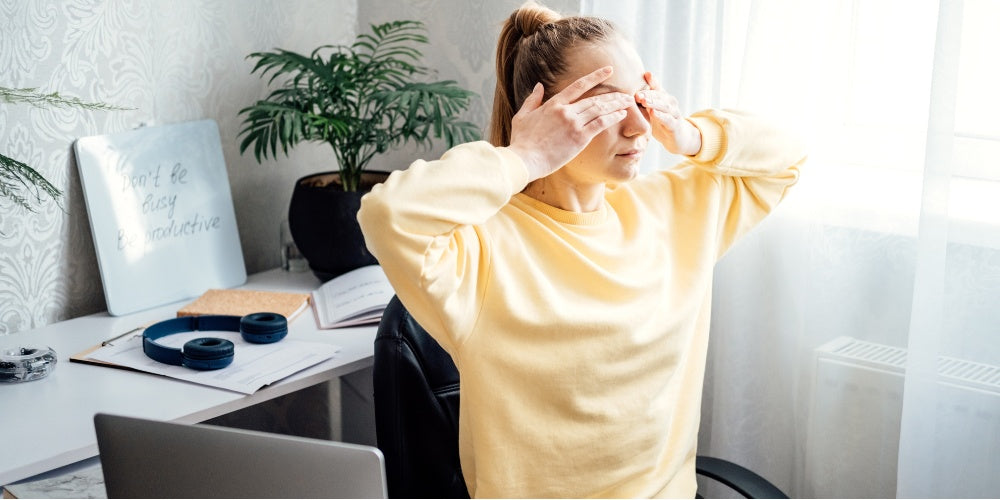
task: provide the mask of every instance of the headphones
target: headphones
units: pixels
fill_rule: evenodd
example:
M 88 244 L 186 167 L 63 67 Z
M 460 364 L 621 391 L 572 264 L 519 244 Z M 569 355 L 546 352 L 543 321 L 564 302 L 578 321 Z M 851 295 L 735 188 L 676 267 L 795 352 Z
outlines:
M 171 334 L 200 330 L 213 331 L 238 331 L 247 342 L 258 344 L 276 343 L 287 335 L 287 319 L 281 314 L 266 312 L 259 312 L 244 316 L 212 315 L 180 317 L 159 322 L 146 328 L 143 333 L 143 352 L 150 358 L 159 362 L 172 365 L 183 366 L 197 370 L 212 370 L 224 368 L 233 362 L 235 346 L 231 341 L 219 338 L 203 337 L 186 342 L 181 349 L 167 347 L 157 343 L 156 340 Z

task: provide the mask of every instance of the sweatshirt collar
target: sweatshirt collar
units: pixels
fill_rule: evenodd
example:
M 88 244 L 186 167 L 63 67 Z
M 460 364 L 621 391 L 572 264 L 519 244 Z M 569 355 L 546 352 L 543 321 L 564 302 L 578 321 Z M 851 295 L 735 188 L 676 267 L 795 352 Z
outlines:
M 587 226 L 600 224 L 606 220 L 607 216 L 607 202 L 605 201 L 598 210 L 590 212 L 579 212 L 567 211 L 547 204 L 529 196 L 523 193 L 516 193 L 512 199 L 513 203 L 521 207 L 522 209 L 527 208 L 547 216 L 558 222 L 566 224 Z

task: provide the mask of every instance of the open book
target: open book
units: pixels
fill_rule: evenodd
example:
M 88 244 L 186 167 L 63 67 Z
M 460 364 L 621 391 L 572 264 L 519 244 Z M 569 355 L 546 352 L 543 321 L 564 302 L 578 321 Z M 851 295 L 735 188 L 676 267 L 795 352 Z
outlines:
M 371 265 L 354 270 L 328 281 L 312 292 L 313 307 L 319 328 L 326 329 L 376 323 L 380 320 L 383 311 L 395 293 L 380 265 Z

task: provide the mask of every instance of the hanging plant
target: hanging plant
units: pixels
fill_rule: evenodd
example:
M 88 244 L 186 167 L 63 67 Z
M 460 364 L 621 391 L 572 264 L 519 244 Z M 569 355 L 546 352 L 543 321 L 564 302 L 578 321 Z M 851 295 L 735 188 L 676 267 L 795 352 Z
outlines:
M 0 154 L 0 197 L 6 198 L 29 211 L 33 211 L 33 205 L 41 203 L 44 197 L 48 197 L 58 202 L 63 193 L 32 167 L 13 158 Z M 6 104 L 26 104 L 41 108 L 73 108 L 91 110 L 120 110 L 129 109 L 98 102 L 87 102 L 75 97 L 62 96 L 58 92 L 46 93 L 39 92 L 36 88 L 14 88 L 0 87 L 0 100 Z

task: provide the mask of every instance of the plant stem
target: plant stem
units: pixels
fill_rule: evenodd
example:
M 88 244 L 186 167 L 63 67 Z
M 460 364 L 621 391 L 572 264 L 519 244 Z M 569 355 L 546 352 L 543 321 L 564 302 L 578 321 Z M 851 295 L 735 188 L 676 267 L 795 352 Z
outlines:
M 127 110 L 135 108 L 126 108 L 98 102 L 87 102 L 75 97 L 65 97 L 56 92 L 46 94 L 38 92 L 36 88 L 15 88 L 0 87 L 0 99 L 9 104 L 29 104 L 39 108 L 52 107 L 73 107 L 91 110 Z
M 32 208 L 28 198 L 22 195 L 34 186 L 34 193 L 27 193 L 37 202 L 41 202 L 43 192 L 58 202 L 62 192 L 35 170 L 24 163 L 0 154 L 0 197 L 8 198 L 18 205 L 30 211 Z M 56 92 L 45 94 L 34 88 L 14 88 L 0 87 L 0 102 L 10 104 L 27 104 L 40 108 L 54 107 L 59 108 L 78 108 L 92 110 L 122 110 L 131 109 L 98 102 L 88 102 L 75 97 L 65 97 Z

